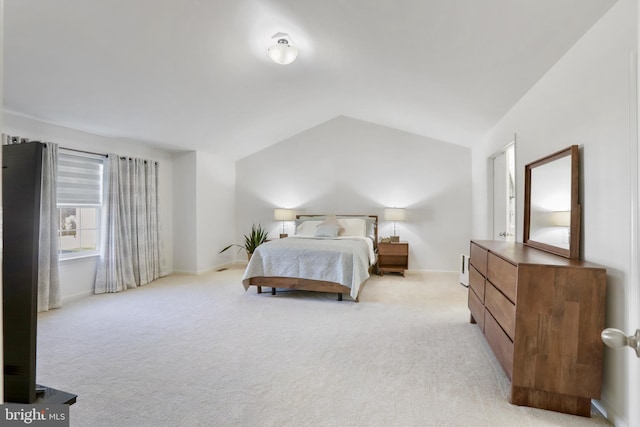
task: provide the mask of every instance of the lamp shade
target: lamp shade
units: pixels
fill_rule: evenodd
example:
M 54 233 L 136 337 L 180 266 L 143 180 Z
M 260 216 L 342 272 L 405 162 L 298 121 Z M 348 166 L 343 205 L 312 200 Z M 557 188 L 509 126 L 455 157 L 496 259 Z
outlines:
M 277 42 L 268 49 L 268 53 L 270 57 L 274 62 L 278 64 L 285 65 L 292 63 L 297 57 L 298 53 L 298 49 L 294 46 L 290 44 L 288 40 L 281 38 Z
M 293 209 L 289 209 L 277 208 L 278 209 L 274 209 L 274 220 L 283 221 L 291 221 L 295 220 L 295 212 Z
M 384 219 L 384 220 L 389 221 L 405 221 L 406 217 L 406 213 L 405 209 L 401 208 L 385 208 L 383 213 Z

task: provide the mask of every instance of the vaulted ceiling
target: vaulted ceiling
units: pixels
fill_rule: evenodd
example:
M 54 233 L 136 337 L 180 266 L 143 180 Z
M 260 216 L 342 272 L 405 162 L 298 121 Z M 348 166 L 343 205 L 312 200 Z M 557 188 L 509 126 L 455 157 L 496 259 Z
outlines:
M 240 158 L 340 115 L 348 116 L 469 147 L 483 137 L 544 73 L 614 4 L 613 0 L 132 0 L 5 0 L 4 51 L 4 110 L 96 134 L 132 139 L 178 150 L 206 150 L 231 159 Z M 300 52 L 294 64 L 283 66 L 271 62 L 266 52 L 274 33 L 289 32 Z

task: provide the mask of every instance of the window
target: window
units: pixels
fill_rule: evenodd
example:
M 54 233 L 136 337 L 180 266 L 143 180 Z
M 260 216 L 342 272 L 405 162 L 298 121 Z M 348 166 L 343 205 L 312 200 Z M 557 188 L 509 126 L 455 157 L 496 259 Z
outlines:
M 61 259 L 66 259 L 98 254 L 100 241 L 100 224 L 103 196 L 103 181 L 104 157 L 74 152 L 69 150 L 60 149 L 58 162 L 57 191 L 59 254 Z

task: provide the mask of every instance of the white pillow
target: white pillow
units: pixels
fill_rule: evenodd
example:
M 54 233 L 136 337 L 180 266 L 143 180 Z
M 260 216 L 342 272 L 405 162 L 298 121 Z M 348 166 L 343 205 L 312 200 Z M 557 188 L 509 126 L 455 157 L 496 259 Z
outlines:
M 319 227 L 324 226 L 336 226 L 338 229 L 338 233 L 342 233 L 345 229 L 344 228 L 338 220 L 336 216 L 337 215 L 330 215 L 329 217 L 322 222 L 319 226 Z
M 337 225 L 320 225 L 316 227 L 315 237 L 323 237 L 334 238 L 338 236 L 338 234 L 340 227 Z
M 345 229 L 338 235 L 343 236 L 366 236 L 366 220 L 361 218 L 339 218 L 339 221 Z
M 315 233 L 318 226 L 322 221 L 305 221 L 298 225 L 298 226 L 296 230 L 296 235 L 305 236 L 315 236 Z

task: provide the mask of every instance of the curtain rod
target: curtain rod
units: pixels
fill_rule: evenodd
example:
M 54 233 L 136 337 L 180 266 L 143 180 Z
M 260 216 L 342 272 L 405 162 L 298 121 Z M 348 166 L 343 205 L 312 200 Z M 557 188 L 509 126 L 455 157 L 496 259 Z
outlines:
M 87 154 L 99 156 L 108 158 L 110 154 L 92 152 L 90 151 L 75 149 L 64 147 L 60 147 L 60 149 L 77 152 Z M 117 156 L 122 160 L 131 160 L 134 159 L 128 156 Z M 151 161 L 152 163 L 157 165 L 159 161 Z M 142 159 L 146 165 L 147 159 Z
M 105 157 L 108 157 L 108 155 L 104 153 L 99 153 L 83 150 L 76 149 L 64 147 L 60 147 L 60 149 L 71 151 L 88 154 Z
M 83 150 L 65 147 L 59 146 L 59 149 L 76 152 L 98 156 L 108 158 L 110 154 L 102 153 L 98 153 L 90 151 Z M 11 138 L 9 139 L 18 138 L 22 143 L 26 142 L 41 143 L 46 146 L 46 142 L 43 142 L 35 140 L 31 140 L 17 136 L 13 136 L 6 134 L 2 133 L 2 137 L 3 143 L 5 138 Z M 132 158 L 127 156 L 120 156 L 120 159 L 123 160 L 127 159 L 132 160 Z M 152 161 L 152 163 L 157 165 L 160 162 L 156 161 Z M 146 163 L 147 163 L 147 159 L 142 159 Z

